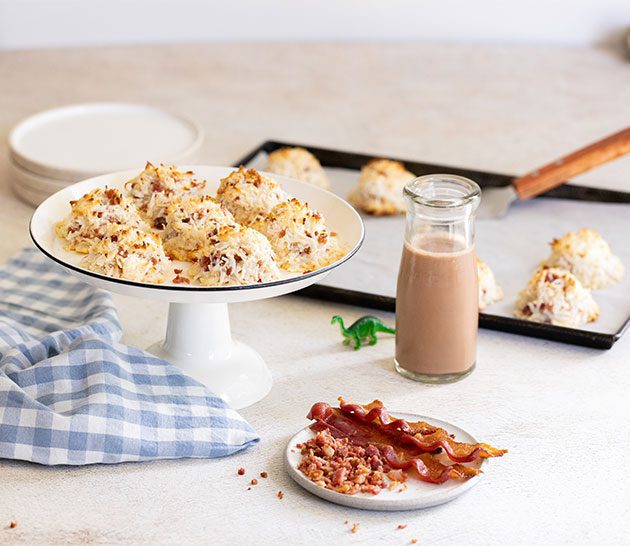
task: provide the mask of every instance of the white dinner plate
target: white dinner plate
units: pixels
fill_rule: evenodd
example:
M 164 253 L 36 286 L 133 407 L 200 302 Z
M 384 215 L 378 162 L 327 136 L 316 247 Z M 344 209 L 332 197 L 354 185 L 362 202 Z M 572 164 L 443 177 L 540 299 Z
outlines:
M 80 265 L 83 255 L 65 250 L 63 241 L 55 234 L 54 225 L 71 212 L 70 201 L 78 199 L 93 189 L 106 186 L 123 190 L 125 182 L 137 175 L 141 168 L 95 177 L 72 185 L 56 193 L 44 201 L 33 214 L 30 225 L 31 236 L 36 246 L 46 255 L 80 278 L 98 287 L 127 295 L 183 303 L 219 303 L 245 301 L 277 296 L 298 290 L 316 282 L 354 255 L 362 243 L 364 235 L 363 224 L 359 215 L 347 202 L 330 192 L 309 184 L 277 175 L 272 175 L 289 194 L 300 199 L 322 213 L 330 230 L 337 233 L 339 241 L 345 250 L 345 254 L 332 264 L 306 274 L 286 274 L 283 278 L 265 283 L 222 287 L 179 284 L 168 282 L 161 284 L 144 283 L 109 277 L 84 269 Z M 192 170 L 198 178 L 206 180 L 205 194 L 215 195 L 220 181 L 236 169 L 229 167 L 199 166 L 179 166 L 183 170 Z M 186 269 L 190 264 L 174 262 L 171 267 Z
M 64 188 L 71 184 L 79 181 L 79 179 L 64 179 L 64 180 L 47 177 L 27 170 L 10 158 L 9 163 L 9 171 L 14 183 L 18 183 L 23 184 L 37 191 L 48 192 L 51 194 Z
M 174 162 L 189 155 L 199 147 L 203 138 L 203 130 L 194 123 L 177 115 L 146 105 L 119 103 L 89 103 L 63 107 L 42 112 L 25 119 L 12 130 L 9 136 L 10 157 L 26 170 L 45 176 L 62 180 L 84 179 L 101 173 L 130 168 L 148 161 Z
M 300 451 L 295 445 L 307 441 L 317 435 L 310 428 L 306 427 L 290 439 L 285 452 L 285 462 L 288 473 L 303 488 L 327 501 L 353 508 L 381 511 L 397 511 L 427 508 L 448 502 L 464 493 L 477 484 L 483 473 L 467 480 L 449 480 L 442 484 L 425 483 L 410 476 L 407 481 L 407 488 L 401 491 L 384 489 L 377 495 L 366 493 L 357 493 L 353 495 L 343 494 L 320 487 L 305 476 L 298 468 L 301 457 Z M 460 428 L 447 422 L 434 418 L 399 412 L 392 412 L 393 416 L 410 421 L 424 421 L 442 428 L 455 435 L 457 441 L 469 443 L 477 443 L 476 439 L 467 432 Z M 480 460 L 473 463 L 467 463 L 470 467 L 480 468 L 482 464 Z
M 34 190 L 27 186 L 22 184 L 17 184 L 13 183 L 12 186 L 13 190 L 18 197 L 25 202 L 35 207 L 36 207 L 44 201 L 50 196 L 50 192 L 46 192 Z

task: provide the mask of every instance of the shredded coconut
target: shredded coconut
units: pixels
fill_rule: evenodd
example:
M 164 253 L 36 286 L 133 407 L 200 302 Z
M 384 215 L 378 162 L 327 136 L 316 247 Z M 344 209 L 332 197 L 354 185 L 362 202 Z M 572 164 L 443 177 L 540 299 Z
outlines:
M 299 180 L 327 189 L 330 187 L 330 182 L 325 172 L 317 158 L 306 149 L 299 147 L 283 148 L 274 151 L 269 155 L 266 167 L 267 171 Z
M 274 207 L 268 215 L 260 218 L 251 226 L 265 235 L 269 239 L 278 259 L 280 267 L 288 271 L 303 273 L 315 270 L 328 265 L 338 259 L 342 254 L 336 236 L 328 231 L 323 217 L 319 212 L 309 209 L 307 205 L 294 198 L 289 201 L 283 202 Z
M 516 305 L 515 316 L 522 319 L 539 322 L 565 326 L 579 326 L 597 319 L 600 312 L 598 304 L 593 299 L 589 290 L 583 287 L 579 280 L 569 271 L 562 269 L 541 267 L 537 271 L 524 290 L 519 294 Z
M 552 267 L 557 267 L 569 270 L 577 277 L 586 288 L 598 289 L 610 286 L 620 281 L 624 274 L 624 267 L 619 257 L 613 254 L 608 244 L 597 231 L 585 228 L 575 232 L 569 232 L 561 238 L 553 240 L 551 244 L 551 255 L 543 264 Z
M 55 226 L 56 234 L 66 242 L 65 249 L 86 254 L 99 240 L 103 238 L 112 225 L 123 225 L 149 230 L 148 226 L 138 214 L 134 206 L 119 190 L 106 187 L 102 189 L 98 188 L 86 194 L 79 199 L 70 202 L 72 209 L 70 215 Z
M 402 163 L 385 159 L 377 159 L 371 161 L 362 168 L 358 183 L 349 194 L 348 199 L 350 203 L 370 214 L 377 215 L 394 215 L 404 213 L 406 209 L 403 196 L 404 186 L 416 176 L 412 173 L 407 171 Z
M 96 244 L 81 262 L 81 266 L 91 271 L 115 278 L 120 278 L 139 282 L 164 283 L 168 259 L 165 254 L 160 240 L 156 235 L 142 231 L 134 227 L 115 226 L 111 227 L 107 235 Z
M 176 166 L 160 164 L 157 168 L 148 162 L 146 167 L 138 176 L 127 182 L 125 187 L 140 213 L 150 224 L 154 228 L 159 230 L 165 227 L 165 213 L 168 206 L 173 200 L 189 197 L 198 197 L 205 186 L 205 181 L 196 180 L 193 172 L 180 172 Z
M 224 205 L 233 215 L 237 222 L 249 226 L 255 221 L 257 217 L 268 213 L 280 202 L 287 201 L 290 197 L 273 179 L 263 176 L 255 170 L 241 167 L 222 180 L 217 191 L 217 200 Z
M 268 240 L 261 234 L 255 230 L 242 226 L 223 226 L 215 236 L 209 237 L 202 248 L 197 252 L 197 260 L 190 268 L 189 273 L 193 280 L 202 285 L 215 286 L 224 286 L 263 283 L 277 279 L 280 273 L 276 264 L 274 253 Z

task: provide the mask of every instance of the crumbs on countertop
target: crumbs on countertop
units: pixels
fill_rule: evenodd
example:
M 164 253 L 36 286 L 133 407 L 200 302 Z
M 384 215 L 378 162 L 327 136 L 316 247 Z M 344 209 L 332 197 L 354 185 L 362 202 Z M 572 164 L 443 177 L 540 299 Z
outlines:
M 238 467 L 237 474 L 240 476 L 244 475 L 246 471 L 245 470 L 243 467 L 240 467 L 239 469 Z

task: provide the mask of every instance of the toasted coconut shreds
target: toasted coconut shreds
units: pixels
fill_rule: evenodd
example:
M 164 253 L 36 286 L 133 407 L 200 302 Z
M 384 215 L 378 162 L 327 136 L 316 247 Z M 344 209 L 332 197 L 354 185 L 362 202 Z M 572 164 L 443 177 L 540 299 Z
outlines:
M 189 274 L 193 280 L 202 285 L 215 286 L 225 286 L 262 283 L 278 279 L 280 272 L 275 261 L 275 257 L 269 241 L 261 234 L 254 230 L 243 226 L 227 226 L 221 228 L 216 236 L 208 238 L 201 249 L 197 252 L 198 260 L 190 266 Z
M 79 199 L 71 202 L 71 212 L 67 218 L 58 223 L 55 227 L 56 234 L 65 241 L 66 250 L 86 253 L 103 238 L 113 225 L 123 225 L 148 230 L 149 226 L 138 214 L 132 202 L 117 189 L 106 187 L 102 189 L 98 188 L 84 195 Z
M 297 468 L 302 472 L 312 481 L 321 487 L 344 494 L 369 493 L 376 495 L 384 488 L 402 486 L 407 477 L 403 472 L 391 469 L 381 457 L 380 451 L 374 446 L 363 447 L 350 444 L 347 438 L 335 438 L 325 430 L 317 433 L 316 437 L 297 445 L 303 456 Z
M 503 299 L 504 295 L 503 291 L 497 283 L 493 272 L 489 266 L 483 261 L 477 257 L 476 262 L 478 275 L 479 305 L 479 310 L 481 311 L 485 310 L 488 306 Z
M 604 288 L 618 283 L 624 275 L 624 267 L 618 256 L 614 255 L 609 245 L 597 231 L 585 228 L 574 232 L 570 232 L 558 239 L 553 240 L 551 244 L 551 254 L 543 264 L 547 266 L 566 269 L 575 275 L 585 288 L 596 289 Z
M 326 189 L 330 187 L 330 182 L 317 158 L 306 149 L 299 147 L 294 147 L 290 148 L 282 148 L 272 152 L 269 156 L 265 170 L 272 173 L 285 176 L 306 182 Z
M 166 224 L 165 216 L 167 207 L 175 200 L 199 196 L 205 187 L 205 181 L 196 180 L 192 172 L 180 172 L 176 166 L 162 164 L 157 167 L 148 162 L 146 167 L 138 176 L 127 182 L 125 187 L 140 213 L 150 224 L 154 229 L 163 229 Z
M 172 260 L 192 261 L 196 258 L 200 249 L 204 247 L 206 241 L 209 236 L 216 236 L 221 227 L 228 226 L 236 226 L 236 222 L 228 210 L 209 196 L 200 197 L 172 203 L 167 207 L 165 216 L 166 226 L 162 234 L 165 252 Z
M 416 176 L 407 170 L 401 162 L 384 159 L 376 159 L 371 161 L 362 168 L 358 184 L 353 188 L 348 197 L 350 203 L 370 214 L 377 215 L 393 215 L 405 213 L 403 193 L 404 186 Z
M 217 191 L 217 200 L 225 206 L 233 215 L 237 222 L 249 226 L 255 221 L 257 217 L 268 213 L 280 202 L 287 201 L 290 197 L 278 184 L 275 180 L 261 175 L 257 170 L 241 167 L 222 180 Z
M 91 250 L 81 261 L 81 266 L 87 269 L 110 277 L 119 278 L 140 282 L 164 283 L 168 259 L 164 253 L 160 239 L 152 233 L 148 233 L 132 227 L 114 226 Z
M 538 322 L 567 326 L 579 326 L 597 319 L 600 313 L 599 306 L 594 300 L 589 290 L 583 287 L 579 280 L 569 271 L 563 269 L 540 267 L 525 288 L 518 297 L 514 314 L 518 318 Z
M 267 236 L 276 254 L 280 267 L 290 272 L 304 273 L 324 267 L 338 259 L 343 254 L 336 236 L 332 235 L 327 228 L 325 221 L 322 215 L 297 199 L 292 200 L 278 204 L 268 215 L 259 218 L 252 227 Z

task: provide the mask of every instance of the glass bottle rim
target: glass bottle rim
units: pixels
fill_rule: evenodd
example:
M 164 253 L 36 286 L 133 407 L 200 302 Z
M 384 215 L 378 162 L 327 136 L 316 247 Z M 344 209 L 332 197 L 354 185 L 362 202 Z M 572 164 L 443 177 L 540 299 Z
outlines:
M 437 173 L 416 177 L 404 186 L 404 194 L 415 202 L 424 206 L 442 209 L 463 207 L 479 201 L 481 194 L 481 189 L 475 182 L 465 177 L 457 175 Z M 443 182 L 453 182 L 458 186 L 461 191 L 461 196 L 451 196 L 442 199 L 434 197 L 424 196 L 420 193 L 421 189 L 427 188 L 430 181 Z

